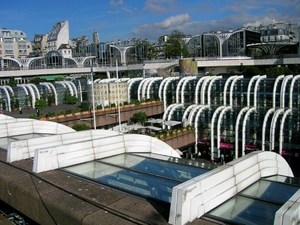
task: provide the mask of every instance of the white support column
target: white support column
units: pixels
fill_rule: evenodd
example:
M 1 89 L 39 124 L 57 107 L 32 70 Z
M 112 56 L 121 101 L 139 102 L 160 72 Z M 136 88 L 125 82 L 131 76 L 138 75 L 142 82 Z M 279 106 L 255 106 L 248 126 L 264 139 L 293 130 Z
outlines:
M 169 115 L 170 111 L 171 113 L 172 108 L 176 106 L 178 104 L 174 103 L 176 104 L 172 104 L 168 106 L 163 115 L 163 127 L 162 125 L 163 129 L 165 129 L 165 125 L 164 122 L 168 120 L 167 119 Z
M 181 102 L 180 99 L 180 94 L 182 85 L 184 82 L 188 77 L 185 77 L 181 78 L 177 85 L 176 90 L 176 103 L 180 103 Z
M 155 82 L 159 81 L 163 79 L 162 77 L 155 77 L 157 78 L 153 78 L 150 82 L 147 89 L 147 99 L 150 99 L 151 98 L 150 94 L 151 88 Z
M 197 155 L 198 151 L 197 147 L 198 139 L 198 130 L 199 132 L 198 124 L 200 116 L 200 115 L 205 109 L 209 109 L 211 107 L 207 105 L 200 107 L 199 110 L 198 110 L 196 115 L 194 127 L 195 127 L 195 150 L 196 148 L 195 152 Z
M 199 93 L 201 90 L 201 85 L 204 81 L 204 80 L 208 78 L 207 76 L 203 76 L 205 77 L 201 77 L 198 81 L 196 85 L 195 94 L 195 104 L 199 104 L 200 100 L 199 102 L 199 96 L 198 98 Z M 201 96 L 201 93 L 200 94 Z
M 284 109 L 282 108 L 278 109 L 277 109 L 274 114 L 272 118 L 270 132 L 270 149 L 271 151 L 274 150 L 275 146 L 275 131 L 277 120 L 279 116 L 279 115 L 284 113 Z
M 191 125 L 193 125 L 193 122 L 194 116 L 197 111 L 198 110 L 202 107 L 204 106 L 202 105 L 195 105 L 197 106 L 193 108 L 190 113 L 188 117 L 188 123 Z
M 228 106 L 224 108 L 220 113 L 219 118 L 218 116 L 217 127 L 217 142 L 218 156 L 219 159 L 220 155 L 220 146 L 221 136 L 220 138 L 221 134 L 221 124 L 223 120 L 223 115 L 227 112 L 225 111 L 232 110 L 232 107 L 230 106 Z
M 253 76 L 250 80 L 248 84 L 247 95 L 247 106 L 250 107 L 250 97 L 252 85 L 255 80 L 259 78 L 260 75 L 255 75 L 257 76 Z
M 184 104 L 185 104 L 184 94 L 185 90 L 185 88 L 188 83 L 189 82 L 195 79 L 197 79 L 197 77 L 195 76 L 190 76 L 192 77 L 187 77 L 189 78 L 185 80 L 182 86 L 181 91 L 181 103 Z
M 285 77 L 284 77 L 281 87 L 280 103 L 280 108 L 285 108 L 285 98 L 286 90 L 286 86 L 289 80 L 293 78 L 293 75 L 289 75 Z
M 35 84 L 30 83 L 27 85 L 31 86 L 31 87 L 35 92 L 38 100 L 39 98 L 40 100 L 40 94 L 38 89 Z
M 227 102 L 227 91 L 229 84 L 230 86 L 231 81 L 235 79 L 237 77 L 236 75 L 234 76 L 230 76 L 226 81 L 224 86 L 223 99 L 223 105 L 226 106 Z
M 233 106 L 233 95 L 234 87 L 237 81 L 242 79 L 245 77 L 242 75 L 238 76 L 233 76 L 235 77 L 232 82 L 230 86 L 230 96 L 229 98 L 230 106 Z M 224 97 L 223 100 L 224 98 L 224 105 L 226 105 L 226 101 Z M 225 95 L 225 90 L 224 93 Z
M 242 130 L 242 156 L 246 155 L 245 154 L 245 148 L 246 132 L 246 127 L 249 115 L 253 112 L 256 111 L 256 107 L 251 107 L 246 113 L 243 121 Z
M 194 104 L 189 106 L 187 107 L 189 108 L 185 109 L 182 119 L 182 122 L 185 127 L 186 125 L 186 124 L 188 121 L 188 116 L 192 109 L 196 107 L 196 104 Z
M 240 130 L 239 129 L 240 121 L 244 113 L 249 110 L 249 107 L 243 107 L 245 108 L 241 109 L 237 117 L 235 127 L 235 159 L 239 158 L 238 157 L 238 152 L 239 134 Z
M 213 85 L 215 81 L 223 79 L 223 77 L 221 76 L 217 76 L 213 78 L 212 78 L 208 86 L 208 92 L 207 90 L 208 95 L 208 99 L 206 100 L 208 100 L 207 104 L 210 105 L 211 105 L 211 90 Z
M 164 92 L 163 90 L 164 94 L 163 100 L 164 104 L 164 108 L 166 111 L 167 105 L 167 91 L 168 87 L 171 82 L 179 79 L 179 77 L 171 77 L 166 83 L 164 87 Z
M 256 82 L 254 88 L 254 107 L 257 107 L 257 100 L 258 90 L 259 84 L 262 79 L 266 79 L 267 76 L 265 75 L 261 76 L 256 80 Z
M 292 108 L 291 108 L 287 110 L 286 110 L 283 115 L 280 125 L 279 143 L 279 154 L 282 155 L 283 142 L 284 140 L 283 138 L 284 126 L 286 118 L 289 114 L 292 114 Z
M 289 107 L 292 108 L 293 106 L 293 92 L 294 86 L 296 81 L 300 79 L 300 75 L 297 75 L 293 77 L 290 88 L 289 99 Z
M 159 87 L 159 94 L 158 92 L 159 98 L 162 102 L 163 100 L 163 95 L 164 87 L 166 83 L 169 78 L 165 78 L 165 80 L 164 78 Z
M 6 110 L 10 112 L 11 110 L 11 101 L 9 93 L 6 87 L 2 86 L 0 86 L 0 89 L 2 89 L 7 97 L 7 105 L 8 109 Z
M 146 78 L 142 80 L 139 85 L 138 88 L 137 95 L 139 96 L 137 96 L 139 101 L 143 100 L 142 99 L 142 92 L 144 84 L 147 80 L 147 78 Z
M 214 111 L 211 121 L 211 136 L 210 134 L 211 138 L 211 160 L 214 160 L 214 124 L 216 119 L 219 114 L 219 112 L 225 108 L 227 106 L 220 106 Z M 218 152 L 220 151 L 217 148 Z
M 76 87 L 74 83 L 70 81 L 64 81 L 67 83 L 73 88 L 73 91 L 76 98 L 78 98 L 78 93 Z
M 200 104 L 203 105 L 205 105 L 205 93 L 208 93 L 206 92 L 206 88 L 207 84 L 216 76 L 210 76 L 208 77 L 206 78 L 208 79 L 205 79 L 201 88 L 201 100 Z
M 265 142 L 266 132 L 266 127 L 268 119 L 270 115 L 270 114 L 275 112 L 275 108 L 272 108 L 268 110 L 264 117 L 264 119 L 262 127 L 262 151 L 265 151 L 265 144 L 266 146 Z
M 279 81 L 283 79 L 284 77 L 284 75 L 281 75 L 277 77 L 273 86 L 273 108 L 276 108 L 276 98 L 277 100 L 276 96 L 277 92 L 277 88 Z
M 142 88 L 142 92 L 141 99 L 144 100 L 147 98 L 147 91 L 149 84 L 154 78 L 147 78 L 147 79 L 144 84 Z

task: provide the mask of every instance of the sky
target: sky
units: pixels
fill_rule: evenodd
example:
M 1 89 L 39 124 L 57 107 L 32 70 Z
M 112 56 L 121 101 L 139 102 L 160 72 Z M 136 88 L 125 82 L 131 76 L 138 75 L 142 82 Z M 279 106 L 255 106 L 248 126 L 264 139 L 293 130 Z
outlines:
M 188 35 L 195 35 L 214 30 L 226 30 L 231 29 L 235 30 L 248 25 L 269 24 L 274 21 L 295 23 L 300 26 L 300 0 L 49 0 L 51 1 L 43 0 L 15 0 L 2 2 L 0 9 L 0 28 L 20 30 L 26 33 L 31 42 L 36 34 L 45 34 L 49 32 L 57 22 L 69 20 L 70 39 L 84 36 L 88 36 L 90 40 L 93 32 L 99 32 L 100 41 L 104 42 L 136 38 L 147 39 L 152 42 L 156 42 L 160 35 L 168 35 L 174 30 L 178 30 Z

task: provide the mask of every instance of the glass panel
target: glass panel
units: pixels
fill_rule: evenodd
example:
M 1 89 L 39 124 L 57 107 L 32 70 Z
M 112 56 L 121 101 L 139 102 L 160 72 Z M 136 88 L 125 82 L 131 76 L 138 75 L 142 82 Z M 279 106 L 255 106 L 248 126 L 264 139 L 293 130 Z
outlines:
M 261 199 L 261 200 L 270 201 L 280 204 L 284 204 L 299 188 L 295 186 L 292 186 L 281 183 L 265 181 L 266 180 L 259 180 L 259 181 L 255 183 L 240 193 L 240 194 L 249 196 Z
M 139 195 L 146 197 L 152 198 L 166 202 L 170 202 L 171 198 L 172 188 L 180 183 L 178 182 L 167 179 L 142 173 L 137 172 L 124 169 L 94 161 L 95 162 L 91 162 L 66 168 L 65 170 L 97 181 L 102 184 L 111 186 L 115 188 L 123 190 Z
M 229 220 L 234 222 L 243 224 L 248 225 L 260 225 L 273 224 L 276 211 L 281 207 L 278 205 L 251 199 L 244 197 L 236 196 L 213 210 L 207 214 L 218 218 L 216 219 L 225 220 Z
M 263 178 L 266 180 L 275 181 L 284 183 L 293 185 L 300 186 L 300 178 L 288 177 L 277 175 L 279 176 L 274 176 L 266 178 Z
M 99 161 L 108 163 L 123 167 L 129 168 L 136 171 L 163 177 L 176 180 L 177 181 L 185 181 L 202 174 L 208 171 L 199 167 L 194 167 L 186 165 L 173 163 L 166 161 L 156 159 L 146 158 L 139 156 L 128 154 L 119 155 L 112 157 L 106 158 L 99 160 Z

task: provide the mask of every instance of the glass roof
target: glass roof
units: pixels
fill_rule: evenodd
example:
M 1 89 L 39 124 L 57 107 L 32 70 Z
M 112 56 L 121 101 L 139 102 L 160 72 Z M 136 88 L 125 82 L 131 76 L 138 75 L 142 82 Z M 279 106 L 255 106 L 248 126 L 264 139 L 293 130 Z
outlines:
M 225 222 L 229 222 L 233 224 L 245 224 L 262 225 L 273 224 L 276 212 L 276 211 L 280 209 L 284 203 L 290 199 L 294 193 L 298 191 L 300 187 L 299 179 L 295 178 L 280 176 L 271 176 L 273 177 L 263 178 L 256 182 L 232 198 L 204 215 L 210 218 Z
M 208 169 L 204 169 L 200 167 L 189 165 L 189 160 L 180 160 L 180 162 L 172 162 L 168 160 L 171 158 L 150 158 L 145 155 L 126 153 L 128 154 L 122 154 L 77 165 L 64 168 L 64 170 L 95 181 L 102 184 L 106 185 L 125 191 L 148 198 L 170 203 L 171 200 L 172 188 L 177 185 L 185 181 L 209 171 Z

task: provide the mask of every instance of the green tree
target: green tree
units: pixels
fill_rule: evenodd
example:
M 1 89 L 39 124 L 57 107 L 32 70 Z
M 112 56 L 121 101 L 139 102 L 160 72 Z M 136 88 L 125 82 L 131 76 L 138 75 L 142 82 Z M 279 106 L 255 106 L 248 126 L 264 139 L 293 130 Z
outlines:
M 146 113 L 142 111 L 140 111 L 138 112 L 133 114 L 133 117 L 132 115 L 131 120 L 135 123 L 140 123 L 140 124 L 144 125 L 145 121 L 146 122 L 148 117 Z
M 65 103 L 69 105 L 73 105 L 77 103 L 78 102 L 78 98 L 75 96 L 70 96 L 70 95 L 65 98 Z
M 77 131 L 88 130 L 91 128 L 87 125 L 85 124 L 77 124 L 71 127 L 73 128 L 73 129 Z
M 174 30 L 169 36 L 164 49 L 165 55 L 168 59 L 169 58 L 188 57 L 189 55 L 188 49 L 184 39 L 186 36 L 184 33 L 177 30 Z
M 45 108 L 46 108 L 47 104 L 47 102 L 43 99 L 40 99 L 36 100 L 35 104 L 35 108 L 41 110 Z

